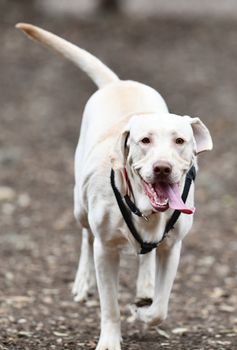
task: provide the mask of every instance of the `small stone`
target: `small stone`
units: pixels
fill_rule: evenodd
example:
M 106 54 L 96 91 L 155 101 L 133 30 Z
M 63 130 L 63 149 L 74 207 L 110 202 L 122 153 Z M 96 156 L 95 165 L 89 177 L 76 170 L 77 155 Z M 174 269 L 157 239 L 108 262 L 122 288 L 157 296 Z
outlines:
M 19 221 L 19 223 L 22 227 L 26 228 L 30 227 L 31 221 L 31 219 L 30 218 L 26 216 L 22 216 Z
M 2 206 L 2 213 L 7 216 L 11 217 L 13 214 L 15 210 L 15 206 L 13 204 L 9 203 L 4 203 Z
M 30 197 L 27 193 L 23 193 L 19 195 L 17 202 L 20 207 L 25 208 L 29 207 L 31 201 Z
M 5 274 L 5 278 L 9 281 L 12 281 L 14 278 L 14 274 L 11 272 L 7 271 Z
M 130 315 L 127 319 L 126 321 L 129 323 L 134 323 L 134 322 L 136 319 L 135 315 Z
M 16 192 L 10 187 L 4 186 L 0 186 L 0 201 L 4 202 L 5 201 L 10 201 L 14 199 L 16 195 Z
M 46 304 L 52 304 L 53 300 L 50 296 L 47 296 L 43 298 L 43 302 Z
M 23 318 L 21 319 L 20 319 L 16 322 L 19 324 L 24 324 L 28 321 L 27 320 Z
M 21 156 L 21 152 L 16 148 L 2 148 L 0 151 L 0 164 L 6 166 L 12 165 L 18 162 Z
M 89 300 L 87 301 L 86 301 L 85 305 L 90 308 L 91 307 L 95 307 L 99 305 L 98 301 L 96 300 Z

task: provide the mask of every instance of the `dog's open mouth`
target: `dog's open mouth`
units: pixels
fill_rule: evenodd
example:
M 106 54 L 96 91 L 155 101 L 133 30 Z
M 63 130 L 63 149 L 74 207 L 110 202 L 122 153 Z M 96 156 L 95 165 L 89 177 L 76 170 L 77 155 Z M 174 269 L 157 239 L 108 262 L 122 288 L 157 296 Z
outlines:
M 181 212 L 186 214 L 190 214 L 194 213 L 195 209 L 193 208 L 189 208 L 182 200 L 178 184 L 171 184 L 163 182 L 158 182 L 153 184 L 145 182 L 143 179 L 142 181 L 145 192 L 148 197 L 153 208 L 158 211 L 164 211 L 169 208 L 181 211 Z

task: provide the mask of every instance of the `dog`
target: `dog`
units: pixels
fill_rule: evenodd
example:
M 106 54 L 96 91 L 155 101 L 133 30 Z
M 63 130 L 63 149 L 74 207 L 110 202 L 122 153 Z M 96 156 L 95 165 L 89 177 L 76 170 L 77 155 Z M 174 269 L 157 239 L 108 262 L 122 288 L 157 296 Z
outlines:
M 197 170 L 197 154 L 212 149 L 213 145 L 209 130 L 200 119 L 170 114 L 164 100 L 158 92 L 149 86 L 133 81 L 123 81 L 97 58 L 80 48 L 51 33 L 29 24 L 20 23 L 16 26 L 34 39 L 55 50 L 84 70 L 99 88 L 89 99 L 84 111 L 79 140 L 75 156 L 74 214 L 82 230 L 82 241 L 79 265 L 73 289 L 76 301 L 86 300 L 95 283 L 95 274 L 100 298 L 101 314 L 101 332 L 96 350 L 121 350 L 120 314 L 118 302 L 118 277 L 120 256 L 122 252 L 130 251 L 136 254 L 147 253 L 139 256 L 139 268 L 136 292 L 137 300 L 148 299 L 152 301 L 143 307 L 134 306 L 132 311 L 136 318 L 150 325 L 156 325 L 163 321 L 167 315 L 169 298 L 179 261 L 182 241 L 191 228 L 193 222 L 194 204 L 194 181 L 189 182 L 188 191 L 185 189 L 190 169 Z M 167 231 L 167 224 L 175 227 Z M 181 195 L 186 192 L 186 202 Z

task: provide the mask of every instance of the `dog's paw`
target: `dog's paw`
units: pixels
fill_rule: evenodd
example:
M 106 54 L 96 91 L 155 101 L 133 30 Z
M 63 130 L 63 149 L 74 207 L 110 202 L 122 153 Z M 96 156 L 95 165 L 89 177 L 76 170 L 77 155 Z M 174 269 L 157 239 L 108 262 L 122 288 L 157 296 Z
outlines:
M 74 295 L 73 299 L 74 301 L 79 303 L 82 302 L 86 301 L 89 297 L 89 295 L 88 291 L 83 289 L 78 291 L 75 291 L 75 288 L 72 293 Z
M 81 278 L 76 278 L 75 282 L 74 282 L 72 290 L 72 294 L 74 295 L 74 301 L 78 302 L 82 302 L 87 300 L 89 296 L 91 296 L 93 293 L 95 289 L 95 281 L 89 280 L 85 276 Z
M 86 288 L 88 287 L 82 285 L 81 287 L 79 286 L 76 287 L 78 288 L 74 288 L 72 289 L 73 299 L 74 301 L 79 303 L 82 302 L 87 301 L 90 295 L 91 297 L 92 293 L 89 292 L 89 288 Z
M 138 307 L 135 305 L 131 305 L 130 308 L 131 313 L 134 318 L 145 323 L 149 326 L 156 326 L 163 322 L 166 319 L 167 315 L 167 311 L 165 310 L 160 310 L 152 306 L 148 306 Z
M 121 350 L 121 338 L 120 333 L 111 329 L 111 331 L 110 332 L 106 332 L 106 334 L 101 335 L 99 341 L 97 345 L 96 350 Z
M 105 341 L 99 341 L 98 346 L 97 344 L 96 350 L 121 350 L 120 340 L 118 343 L 118 341 L 114 342 L 113 340 L 109 342 Z

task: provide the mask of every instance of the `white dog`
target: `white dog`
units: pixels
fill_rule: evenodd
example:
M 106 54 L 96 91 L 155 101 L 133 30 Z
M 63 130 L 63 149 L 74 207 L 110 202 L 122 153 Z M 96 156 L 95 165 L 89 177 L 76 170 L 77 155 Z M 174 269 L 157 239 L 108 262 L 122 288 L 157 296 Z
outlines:
M 83 236 L 79 266 L 73 289 L 77 301 L 84 300 L 89 294 L 94 283 L 94 264 L 101 305 L 101 335 L 96 350 L 121 350 L 120 314 L 118 302 L 118 271 L 121 252 L 129 249 L 137 253 L 151 252 L 145 255 L 141 255 L 137 285 L 137 298 L 151 298 L 150 306 L 134 307 L 133 311 L 137 318 L 149 324 L 158 324 L 166 318 L 170 293 L 178 265 L 182 240 L 192 226 L 194 207 L 194 187 L 187 175 L 197 167 L 196 155 L 204 151 L 212 149 L 212 140 L 208 130 L 199 118 L 170 114 L 163 99 L 157 91 L 143 84 L 132 81 L 121 81 L 112 71 L 96 58 L 87 52 L 52 34 L 29 24 L 18 24 L 17 27 L 45 45 L 54 49 L 72 61 L 88 74 L 100 89 L 89 100 L 85 108 L 75 160 L 75 189 L 74 194 L 75 216 L 82 228 Z M 174 224 L 174 229 L 169 231 Z

